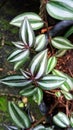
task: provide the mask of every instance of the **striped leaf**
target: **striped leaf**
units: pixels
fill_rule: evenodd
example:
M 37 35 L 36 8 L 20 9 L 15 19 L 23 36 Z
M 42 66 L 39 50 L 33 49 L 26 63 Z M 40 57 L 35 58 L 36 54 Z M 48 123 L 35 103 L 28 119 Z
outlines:
M 56 92 L 55 93 L 55 94 L 58 98 L 61 97 L 61 93 L 62 92 L 58 91 Z
M 29 60 L 29 57 L 26 57 L 26 58 L 19 61 L 15 63 L 14 68 L 14 70 L 19 70 L 25 63 L 25 62 Z
M 19 49 L 17 50 L 16 50 L 13 52 L 12 53 L 8 58 L 8 60 L 10 60 L 17 55 L 18 55 L 23 51 Z
M 55 48 L 64 50 L 73 49 L 73 44 L 71 44 L 71 42 L 67 39 L 63 37 L 56 37 L 52 39 L 51 42 L 52 44 Z
M 69 126 L 69 120 L 67 116 L 62 112 L 59 112 L 58 114 L 53 117 L 53 120 L 55 123 L 56 124 L 62 128 L 65 128 Z
M 63 95 L 64 93 L 64 97 L 68 100 L 73 100 L 73 95 L 70 93 L 65 91 L 61 91 L 62 93 Z
M 24 49 L 24 43 L 20 41 L 16 42 L 12 42 L 13 45 L 19 49 Z
M 46 128 L 42 125 L 41 124 L 39 125 L 32 129 L 35 130 L 46 130 Z
M 7 85 L 11 87 L 23 87 L 31 83 L 32 81 L 31 80 L 27 80 L 24 76 L 18 75 L 13 75 L 11 76 L 6 77 L 2 79 L 0 79 L 0 81 L 1 83 Z
M 61 57 L 65 54 L 67 50 L 59 50 L 57 51 L 55 56 L 57 57 Z
M 31 65 L 30 70 L 33 76 L 35 76 L 35 79 L 39 79 L 45 72 L 45 70 L 47 63 L 47 50 L 45 50 L 41 52 L 34 57 L 31 63 Z
M 37 88 L 34 88 L 34 86 L 30 86 L 20 91 L 20 95 L 25 96 L 27 97 L 32 96 L 37 92 Z
M 35 94 L 33 96 L 33 100 L 39 105 L 40 105 L 43 99 L 43 92 L 41 88 L 37 88 L 37 90 Z
M 29 47 L 33 46 L 33 45 L 35 41 L 35 36 L 31 26 L 27 18 L 25 17 L 21 25 L 20 32 L 20 37 L 24 43 L 25 46 L 26 44 L 26 48 L 28 45 Z
M 47 1 L 46 8 L 49 15 L 56 19 L 63 20 L 73 20 L 73 0 L 65 0 L 67 1 L 63 0 L 50 0 L 48 3 Z
M 53 56 L 49 58 L 48 61 L 46 72 L 46 74 L 50 73 L 54 68 L 56 66 L 57 62 L 57 58 L 54 56 Z
M 34 30 L 41 29 L 39 28 L 43 27 L 44 23 L 40 17 L 38 17 L 40 16 L 35 13 L 29 12 L 25 13 L 24 13 L 15 17 L 10 23 L 10 24 L 20 27 L 22 22 L 23 21 L 25 17 L 27 17 L 31 25 Z
M 66 81 L 61 85 L 61 89 L 65 91 L 73 90 L 73 80 L 70 78 L 72 77 L 70 77 L 66 74 L 58 70 L 54 69 L 52 72 L 54 75 L 59 76 L 66 78 Z
M 23 76 L 27 79 L 29 79 L 31 77 L 31 73 L 27 71 L 25 71 L 22 69 L 20 69 L 21 72 Z
M 66 79 L 59 76 L 50 75 L 46 75 L 48 76 L 45 76 L 42 78 L 37 82 L 38 84 L 42 89 L 49 90 L 55 89 L 60 87 L 60 85 L 62 85 L 65 81 Z
M 68 38 L 69 36 L 73 34 L 73 26 L 69 28 L 69 29 L 66 33 L 64 37 Z
M 44 34 L 40 34 L 40 35 L 36 37 L 36 41 L 34 46 L 36 51 L 40 51 L 44 49 L 47 45 L 47 39 L 45 35 Z
M 26 50 L 17 50 L 12 53 L 9 57 L 8 60 L 11 62 L 15 62 L 23 60 L 26 61 L 27 57 L 29 57 L 29 50 L 28 49 Z
M 8 107 L 9 113 L 12 119 L 16 125 L 20 128 L 29 128 L 31 124 L 31 123 L 26 113 L 21 111 L 21 109 L 13 102 L 8 102 Z
M 9 126 L 5 124 L 3 124 L 4 128 L 6 128 L 6 130 L 17 130 L 19 129 L 15 126 Z

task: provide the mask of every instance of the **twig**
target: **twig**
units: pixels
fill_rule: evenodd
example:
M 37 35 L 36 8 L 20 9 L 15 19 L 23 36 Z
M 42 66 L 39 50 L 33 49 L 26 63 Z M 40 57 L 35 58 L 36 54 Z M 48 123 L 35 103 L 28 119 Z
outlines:
M 49 114 L 53 113 L 52 112 L 58 104 L 60 102 L 56 102 L 53 107 L 52 107 L 48 113 Z
M 69 105 L 68 107 L 69 104 L 67 100 L 66 105 L 66 114 L 68 117 L 69 113 Z
M 45 91 L 46 93 L 51 95 L 55 96 L 55 94 L 49 91 Z
M 45 117 L 47 116 L 43 116 L 43 117 L 32 125 L 31 129 L 38 125 L 40 123 L 47 118 Z

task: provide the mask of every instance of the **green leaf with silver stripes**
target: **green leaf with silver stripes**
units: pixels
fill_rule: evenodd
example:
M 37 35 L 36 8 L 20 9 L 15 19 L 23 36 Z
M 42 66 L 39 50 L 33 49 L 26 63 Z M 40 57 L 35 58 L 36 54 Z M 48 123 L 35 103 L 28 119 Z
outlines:
M 60 88 L 65 91 L 73 90 L 73 82 L 72 78 L 68 75 L 58 70 L 55 69 L 52 71 L 53 75 L 60 76 L 66 78 L 66 81 L 62 84 Z
M 15 50 L 8 58 L 9 61 L 12 62 L 17 62 L 22 60 L 26 61 L 27 57 L 29 57 L 29 50 L 28 49 L 26 50 Z
M 36 94 L 38 88 L 35 88 L 35 87 L 31 85 L 32 86 L 27 87 L 22 90 L 21 90 L 19 94 L 23 96 L 29 97 L 34 95 L 35 94 Z
M 1 79 L 0 80 L 1 83 L 6 85 L 10 87 L 23 87 L 31 83 L 32 81 L 33 80 L 26 79 L 24 76 L 20 75 L 10 75 L 6 77 Z
M 21 109 L 13 102 L 8 102 L 8 107 L 9 113 L 12 119 L 16 125 L 20 128 L 29 128 L 31 124 L 31 123 L 28 116 L 25 112 L 21 111 Z
M 40 105 L 43 99 L 43 93 L 42 89 L 38 87 L 36 92 L 33 96 L 33 100 L 39 105 Z
M 46 128 L 42 125 L 41 124 L 33 128 L 33 130 L 46 130 Z M 31 130 L 32 130 L 32 129 L 31 128 Z
M 36 41 L 34 45 L 35 51 L 42 51 L 45 47 L 46 49 L 46 47 L 48 43 L 48 41 L 45 34 L 41 34 L 36 37 Z
M 33 29 L 34 30 L 41 29 L 39 28 L 43 27 L 44 23 L 40 16 L 35 13 L 31 12 L 26 12 L 28 13 L 24 13 L 17 16 L 9 23 L 12 24 L 12 25 L 20 27 L 22 22 L 23 21 L 25 17 L 27 17 Z
M 25 67 L 26 63 L 25 65 L 26 61 L 28 62 L 30 58 L 28 57 L 24 58 L 26 59 L 23 58 L 22 60 L 15 62 L 14 66 L 14 70 L 18 70 L 19 69 L 24 65 Z
M 28 47 L 32 47 L 35 41 L 35 35 L 33 30 L 32 29 L 31 25 L 26 17 L 25 17 L 23 21 L 22 22 L 20 29 L 20 37 L 24 44 L 24 48 Z
M 30 70 L 31 74 L 36 78 L 34 79 L 39 79 L 41 77 L 43 77 L 41 76 L 45 73 L 45 69 L 47 65 L 47 49 L 37 54 L 32 60 L 30 66 Z
M 49 15 L 56 19 L 63 20 L 73 20 L 73 0 L 65 0 L 67 1 L 63 0 L 49 0 L 51 1 L 47 2 L 46 7 L 46 9 Z
M 70 93 L 66 91 L 61 90 L 61 93 L 65 95 L 63 96 L 68 100 L 73 100 L 73 95 Z
M 46 74 L 50 73 L 54 68 L 56 66 L 57 62 L 57 58 L 54 56 L 53 56 L 49 58 L 48 61 L 47 65 Z
M 37 80 L 38 86 L 39 86 L 43 89 L 48 90 L 50 90 L 58 88 L 64 83 L 66 79 L 62 77 L 58 76 L 51 75 L 47 75 L 45 76 L 38 81 Z
M 52 37 L 51 43 L 55 48 L 64 50 L 73 49 L 73 44 L 67 39 L 63 37 L 54 37 L 53 39 Z
M 56 57 L 60 57 L 64 56 L 67 51 L 68 50 L 58 50 L 55 55 Z
M 55 124 L 62 128 L 65 128 L 69 126 L 70 122 L 67 116 L 67 114 L 66 116 L 63 112 L 59 112 L 58 114 L 53 117 L 53 122 L 54 120 Z

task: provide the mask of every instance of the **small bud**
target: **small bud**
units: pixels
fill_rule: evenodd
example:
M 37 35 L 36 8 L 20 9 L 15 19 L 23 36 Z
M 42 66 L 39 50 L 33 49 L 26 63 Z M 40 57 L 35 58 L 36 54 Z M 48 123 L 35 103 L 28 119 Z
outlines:
M 23 97 L 22 100 L 22 101 L 25 105 L 26 103 L 27 105 L 28 99 L 27 97 Z

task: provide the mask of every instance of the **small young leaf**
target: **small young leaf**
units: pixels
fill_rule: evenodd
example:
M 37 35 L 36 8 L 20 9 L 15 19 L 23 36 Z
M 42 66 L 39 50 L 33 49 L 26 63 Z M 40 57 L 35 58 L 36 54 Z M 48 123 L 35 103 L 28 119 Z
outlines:
M 73 95 L 71 93 L 64 91 L 61 90 L 62 94 L 64 94 L 65 98 L 68 100 L 73 100 Z
M 61 89 L 65 91 L 73 90 L 73 82 L 71 78 L 72 77 L 70 77 L 66 74 L 65 74 L 62 72 L 58 70 L 55 69 L 51 72 L 55 75 L 60 76 L 66 78 L 66 81 L 61 85 Z
M 51 42 L 52 44 L 55 48 L 64 50 L 73 49 L 73 44 L 71 44 L 71 42 L 67 39 L 63 37 L 56 37 L 52 39 Z
M 38 17 L 40 16 L 35 13 L 29 12 L 26 13 L 24 13 L 15 17 L 10 23 L 10 24 L 20 27 L 22 22 L 23 21 L 25 17 L 27 17 L 31 25 L 34 30 L 41 29 L 39 28 L 43 27 L 44 23 L 41 18 L 42 17 Z
M 65 0 L 67 1 L 63 0 L 52 0 L 48 2 L 47 1 L 46 8 L 49 15 L 56 19 L 63 20 L 73 20 L 73 1 L 71 0 Z
M 19 49 L 24 49 L 24 43 L 20 41 L 16 42 L 12 42 L 13 45 Z
M 55 56 L 57 57 L 61 57 L 65 54 L 67 50 L 59 50 L 57 51 Z
M 54 93 L 56 94 L 55 95 L 58 97 L 62 96 L 61 95 L 61 92 L 59 91 Z
M 21 69 L 20 70 L 23 76 L 27 79 L 29 79 L 31 77 L 31 73 L 27 71 L 25 71 Z
M 13 76 L 8 76 L 8 77 L 1 79 L 0 80 L 1 83 L 7 85 L 11 87 L 23 87 L 31 83 L 32 81 L 31 80 L 27 80 L 24 76 L 18 75 L 11 75 Z
M 13 102 L 9 102 L 8 105 L 9 113 L 11 117 L 15 123 L 19 128 L 29 128 L 31 123 L 30 122 L 30 121 L 26 113 L 21 111 L 21 109 Z
M 47 50 L 45 50 L 41 52 L 34 57 L 31 63 L 31 65 L 30 70 L 33 76 L 35 76 L 35 79 L 39 79 L 45 72 L 45 70 L 47 63 Z
M 58 76 L 50 75 L 46 75 L 48 76 L 45 76 L 42 78 L 37 82 L 39 86 L 43 89 L 48 90 L 56 89 L 57 88 L 61 86 L 59 85 L 62 85 L 65 81 L 66 79 L 62 77 Z
M 46 130 L 46 128 L 42 125 L 41 124 L 39 125 L 32 129 L 35 130 Z
M 41 88 L 37 88 L 37 90 L 35 94 L 33 95 L 33 99 L 37 104 L 38 102 L 38 106 L 40 104 L 43 99 L 43 92 Z
M 30 86 L 20 91 L 20 95 L 29 97 L 30 96 L 36 95 L 34 94 L 37 92 L 37 88 L 34 88 L 34 86 Z
M 40 34 L 40 35 L 36 37 L 36 41 L 34 46 L 36 51 L 42 51 L 47 45 L 47 39 L 45 35 L 46 34 Z
M 48 61 L 46 72 L 46 74 L 50 73 L 54 68 L 56 66 L 57 62 L 57 60 L 55 56 L 53 56 L 49 58 Z
M 20 32 L 20 37 L 24 43 L 24 45 L 31 47 L 32 47 L 35 41 L 35 36 L 31 26 L 27 18 L 25 17 L 21 25 Z
M 53 120 L 55 123 L 56 124 L 62 128 L 64 128 L 68 127 L 70 123 L 68 118 L 63 112 L 59 112 L 58 114 L 53 117 Z

